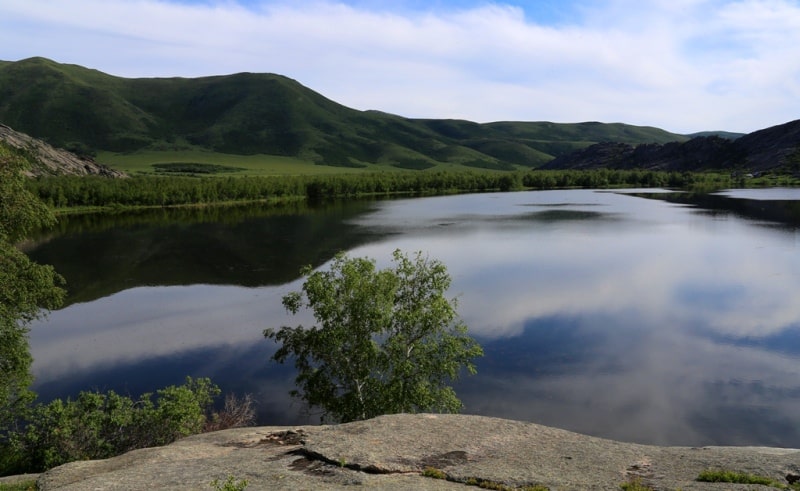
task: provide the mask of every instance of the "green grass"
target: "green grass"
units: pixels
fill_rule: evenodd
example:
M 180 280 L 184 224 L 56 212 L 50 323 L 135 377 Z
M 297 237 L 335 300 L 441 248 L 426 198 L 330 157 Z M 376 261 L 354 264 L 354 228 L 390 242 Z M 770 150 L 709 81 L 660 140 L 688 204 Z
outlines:
M 746 484 L 753 484 L 770 486 L 778 489 L 795 490 L 800 490 L 800 484 L 789 485 L 776 481 L 768 477 L 742 472 L 719 469 L 710 469 L 701 472 L 696 479 L 699 482 L 725 483 Z
M 642 483 L 640 479 L 637 478 L 627 482 L 620 484 L 620 489 L 624 491 L 654 491 L 654 489 Z
M 540 485 L 527 485 L 520 487 L 513 487 L 499 482 L 475 478 L 468 478 L 463 484 L 489 490 L 498 491 L 549 491 L 548 487 Z M 447 474 L 441 470 L 434 467 L 426 467 L 421 474 L 422 476 L 442 480 L 448 480 Z
M 427 467 L 422 471 L 422 476 L 437 479 L 446 480 L 448 475 L 439 469 L 432 467 Z
M 201 164 L 239 168 L 238 172 L 218 174 L 225 176 L 312 175 L 342 174 L 357 172 L 357 169 L 318 165 L 311 162 L 292 157 L 268 155 L 237 155 L 198 150 L 184 150 L 182 151 L 144 151 L 129 153 L 98 152 L 97 161 L 115 169 L 132 174 L 155 174 L 159 172 L 155 166 L 162 163 L 179 164 Z
M 513 487 L 494 481 L 475 478 L 470 478 L 463 482 L 469 486 L 475 486 L 482 489 L 486 489 L 494 491 L 549 491 L 548 487 L 540 485 L 527 485 L 520 487 Z
M 165 164 L 174 165 L 200 165 L 236 168 L 236 172 L 221 172 L 203 173 L 204 176 L 267 176 L 310 175 L 332 175 L 355 174 L 366 172 L 405 172 L 422 170 L 445 171 L 477 171 L 496 172 L 495 168 L 479 169 L 452 162 L 443 162 L 427 161 L 427 166 L 395 165 L 388 162 L 375 164 L 367 164 L 362 167 L 348 167 L 320 165 L 300 158 L 260 154 L 256 155 L 239 155 L 199 150 L 170 150 L 160 151 L 148 150 L 129 153 L 98 152 L 96 160 L 116 170 L 123 171 L 131 175 L 176 175 L 172 173 L 165 173 L 157 168 Z
M 24 481 L 12 484 L 8 484 L 0 483 L 0 491 L 36 491 L 36 480 L 31 480 L 29 481 Z
M 221 481 L 218 479 L 214 479 L 210 484 L 214 491 L 244 491 L 248 485 L 247 479 L 237 480 L 230 474 L 225 481 Z

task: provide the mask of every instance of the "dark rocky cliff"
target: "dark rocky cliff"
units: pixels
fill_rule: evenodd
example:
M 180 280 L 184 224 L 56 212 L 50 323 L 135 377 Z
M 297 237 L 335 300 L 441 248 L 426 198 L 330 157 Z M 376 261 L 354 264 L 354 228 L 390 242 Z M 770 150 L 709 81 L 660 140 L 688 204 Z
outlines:
M 788 123 L 757 131 L 735 140 L 714 136 L 700 136 L 683 143 L 675 142 L 663 144 L 643 144 L 635 146 L 623 143 L 603 142 L 555 159 L 544 165 L 543 169 L 593 169 L 600 168 L 662 170 L 669 171 L 730 170 L 750 172 L 761 172 L 780 168 L 795 172 L 800 170 L 800 119 Z

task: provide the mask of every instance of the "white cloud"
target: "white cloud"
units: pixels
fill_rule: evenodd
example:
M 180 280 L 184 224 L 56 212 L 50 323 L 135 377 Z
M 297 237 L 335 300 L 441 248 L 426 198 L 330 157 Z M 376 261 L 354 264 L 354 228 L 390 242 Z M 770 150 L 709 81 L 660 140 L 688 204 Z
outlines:
M 522 8 L 500 2 L 469 8 L 449 8 L 378 10 L 331 1 L 253 2 L 247 7 L 232 1 L 187 5 L 155 0 L 51 0 L 47 1 L 7 0 L 0 9 L 0 58 L 12 61 L 34 55 L 87 66 L 123 76 L 197 76 L 245 71 L 282 73 L 336 101 L 358 109 L 377 109 L 412 117 L 452 117 L 483 121 L 503 120 L 616 121 L 657 126 L 681 132 L 715 129 L 750 131 L 798 118 L 800 107 L 800 5 L 790 0 L 715 0 L 578 2 L 574 19 L 554 25 L 537 24 Z

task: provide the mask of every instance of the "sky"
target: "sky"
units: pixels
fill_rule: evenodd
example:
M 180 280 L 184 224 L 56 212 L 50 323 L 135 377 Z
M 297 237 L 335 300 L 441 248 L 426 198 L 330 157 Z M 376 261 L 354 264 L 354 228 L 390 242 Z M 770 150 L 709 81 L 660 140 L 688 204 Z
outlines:
M 452 118 L 483 122 L 499 121 L 616 122 L 655 127 L 678 133 L 720 130 L 746 133 L 800 118 L 800 0 L 427 0 L 0 0 L 0 60 L 15 61 L 35 56 L 84 66 L 122 77 L 194 77 L 242 72 L 280 73 L 335 101 L 358 110 L 378 110 L 414 118 Z

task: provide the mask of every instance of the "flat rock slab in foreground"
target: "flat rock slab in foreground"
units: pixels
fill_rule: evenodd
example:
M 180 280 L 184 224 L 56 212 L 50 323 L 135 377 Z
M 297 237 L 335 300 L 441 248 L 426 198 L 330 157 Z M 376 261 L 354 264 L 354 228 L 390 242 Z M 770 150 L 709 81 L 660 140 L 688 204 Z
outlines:
M 41 490 L 211 490 L 211 480 L 225 481 L 228 476 L 249 481 L 246 490 L 302 489 L 317 490 L 351 489 L 358 485 L 377 490 L 433 490 L 472 489 L 464 483 L 481 481 L 499 488 L 501 484 L 509 488 L 542 485 L 554 490 L 620 490 L 620 484 L 635 478 L 656 490 L 774 489 L 765 486 L 701 483 L 694 480 L 705 469 L 724 469 L 766 476 L 782 484 L 800 475 L 800 450 L 757 447 L 659 447 L 615 442 L 534 424 L 479 416 L 422 414 L 385 416 L 366 421 L 332 426 L 272 427 L 242 428 L 192 436 L 166 447 L 138 450 L 112 459 L 71 463 L 41 474 L 38 483 Z M 421 475 L 426 468 L 439 469 L 448 479 L 437 479 Z

